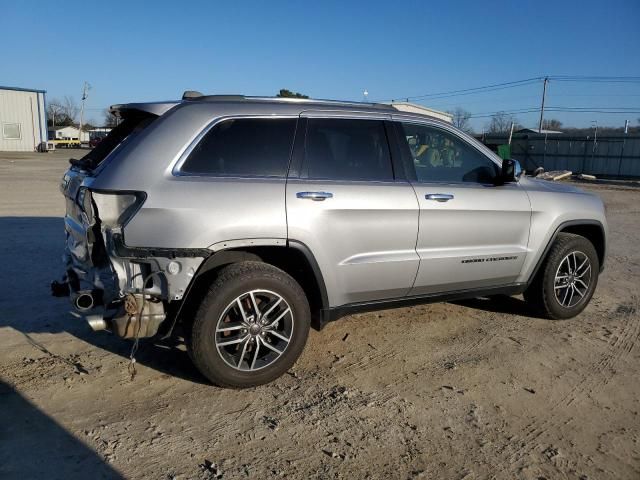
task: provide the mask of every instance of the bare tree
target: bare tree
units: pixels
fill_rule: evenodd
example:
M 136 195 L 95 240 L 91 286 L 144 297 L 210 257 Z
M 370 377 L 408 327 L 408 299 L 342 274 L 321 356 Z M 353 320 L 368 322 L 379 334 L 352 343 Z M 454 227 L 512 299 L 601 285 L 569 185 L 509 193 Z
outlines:
M 76 118 L 79 112 L 79 108 L 72 97 L 66 96 L 62 99 L 52 99 L 47 105 L 47 122 L 49 126 L 56 127 L 60 127 L 74 125 L 76 122 Z
M 63 109 L 63 114 L 70 119 L 75 123 L 76 119 L 80 109 L 78 105 L 75 101 L 72 96 L 65 96 L 62 101 L 61 105 Z
M 516 118 L 512 115 L 501 111 L 493 115 L 490 122 L 486 128 L 488 133 L 508 133 L 510 130 L 512 121 L 516 126 L 516 129 L 520 127 L 518 123 Z
M 109 127 L 112 128 L 116 126 L 117 126 L 117 117 L 111 113 L 111 111 L 107 108 L 105 108 L 103 112 L 103 123 L 105 127 Z
M 556 119 L 544 119 L 542 123 L 542 128 L 545 130 L 556 130 L 556 131 L 562 128 L 562 122 Z
M 469 121 L 471 117 L 471 113 L 460 107 L 456 107 L 454 111 L 447 112 L 452 115 L 452 119 L 453 125 L 467 133 L 473 133 L 473 130 L 471 126 Z
M 48 125 L 52 127 L 61 126 L 65 126 L 69 124 L 67 118 L 63 114 L 64 109 L 59 101 L 54 99 L 47 104 L 47 121 Z

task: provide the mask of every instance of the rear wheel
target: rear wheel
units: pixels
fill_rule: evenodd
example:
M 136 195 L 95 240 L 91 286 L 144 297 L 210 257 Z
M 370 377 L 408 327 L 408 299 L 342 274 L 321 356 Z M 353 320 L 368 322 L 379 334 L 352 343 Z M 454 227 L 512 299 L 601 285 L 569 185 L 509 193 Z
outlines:
M 599 260 L 594 247 L 586 238 L 574 234 L 560 233 L 554 242 L 544 262 L 532 283 L 524 294 L 525 300 L 547 318 L 562 319 L 571 318 L 582 312 L 589 302 L 597 285 L 599 269 Z
M 187 339 L 187 344 L 191 358 L 196 366 L 206 377 L 219 386 L 242 388 L 267 383 L 282 375 L 293 365 L 303 350 L 308 334 L 310 323 L 309 306 L 304 292 L 297 282 L 285 272 L 273 266 L 259 262 L 242 262 L 225 267 L 219 274 L 207 292 L 196 314 Z

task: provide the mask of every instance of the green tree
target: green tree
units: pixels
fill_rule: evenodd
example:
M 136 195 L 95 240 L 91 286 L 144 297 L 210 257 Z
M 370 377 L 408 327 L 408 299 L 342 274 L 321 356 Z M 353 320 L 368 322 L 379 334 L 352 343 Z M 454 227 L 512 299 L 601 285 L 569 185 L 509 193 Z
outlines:
M 310 97 L 309 96 L 302 94 L 298 92 L 293 92 L 287 89 L 280 89 L 279 93 L 275 96 L 282 98 L 298 98 L 307 99 Z

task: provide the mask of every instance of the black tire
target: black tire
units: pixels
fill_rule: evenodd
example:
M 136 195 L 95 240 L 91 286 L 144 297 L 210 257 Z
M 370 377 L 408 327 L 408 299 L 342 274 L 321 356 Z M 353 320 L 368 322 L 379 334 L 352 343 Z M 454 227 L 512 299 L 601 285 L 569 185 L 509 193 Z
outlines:
M 271 265 L 254 261 L 248 261 L 228 265 L 221 270 L 205 294 L 191 325 L 187 329 L 186 341 L 189 354 L 193 362 L 200 372 L 212 382 L 220 387 L 244 388 L 268 383 L 279 377 L 292 367 L 304 348 L 308 335 L 310 324 L 310 311 L 308 302 L 304 292 L 300 286 L 290 275 Z M 282 298 L 288 305 L 291 312 L 291 332 L 288 344 L 279 357 L 259 370 L 245 371 L 234 368 L 225 360 L 216 344 L 216 331 L 219 319 L 236 299 L 253 290 L 263 290 L 273 292 Z M 261 346 L 270 339 L 261 341 L 257 337 L 254 341 Z M 229 332 L 239 336 L 246 335 L 242 333 Z M 250 348 L 256 349 L 252 339 Z M 243 362 L 244 350 L 239 362 Z
M 586 238 L 578 235 L 566 233 L 560 233 L 552 245 L 535 278 L 524 294 L 525 301 L 535 310 L 544 317 L 552 319 L 566 319 L 574 317 L 583 311 L 591 299 L 597 285 L 599 270 L 599 259 L 593 244 Z M 573 305 L 570 300 L 568 305 L 563 305 L 562 300 L 566 302 L 566 298 L 558 300 L 556 293 L 556 287 L 561 297 L 568 292 L 556 283 L 556 273 L 564 259 L 573 252 L 578 252 L 585 255 L 591 264 L 589 282 L 583 297 Z

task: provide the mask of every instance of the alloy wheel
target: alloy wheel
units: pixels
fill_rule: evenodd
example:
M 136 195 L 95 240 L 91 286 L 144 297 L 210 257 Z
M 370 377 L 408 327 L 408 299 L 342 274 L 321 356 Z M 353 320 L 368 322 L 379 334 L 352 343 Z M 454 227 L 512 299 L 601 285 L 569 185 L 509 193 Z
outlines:
M 560 304 L 566 308 L 572 308 L 582 301 L 585 297 L 590 287 L 592 276 L 592 270 L 591 263 L 588 256 L 584 253 L 580 251 L 573 251 L 566 255 L 560 263 L 555 275 L 554 284 L 555 297 Z
M 283 297 L 273 291 L 258 289 L 241 294 L 237 297 L 225 308 L 216 325 L 215 338 L 216 349 L 221 357 L 230 367 L 242 371 L 254 371 L 262 369 L 272 364 L 282 356 L 289 344 L 293 334 L 294 322 L 293 314 L 289 305 Z

